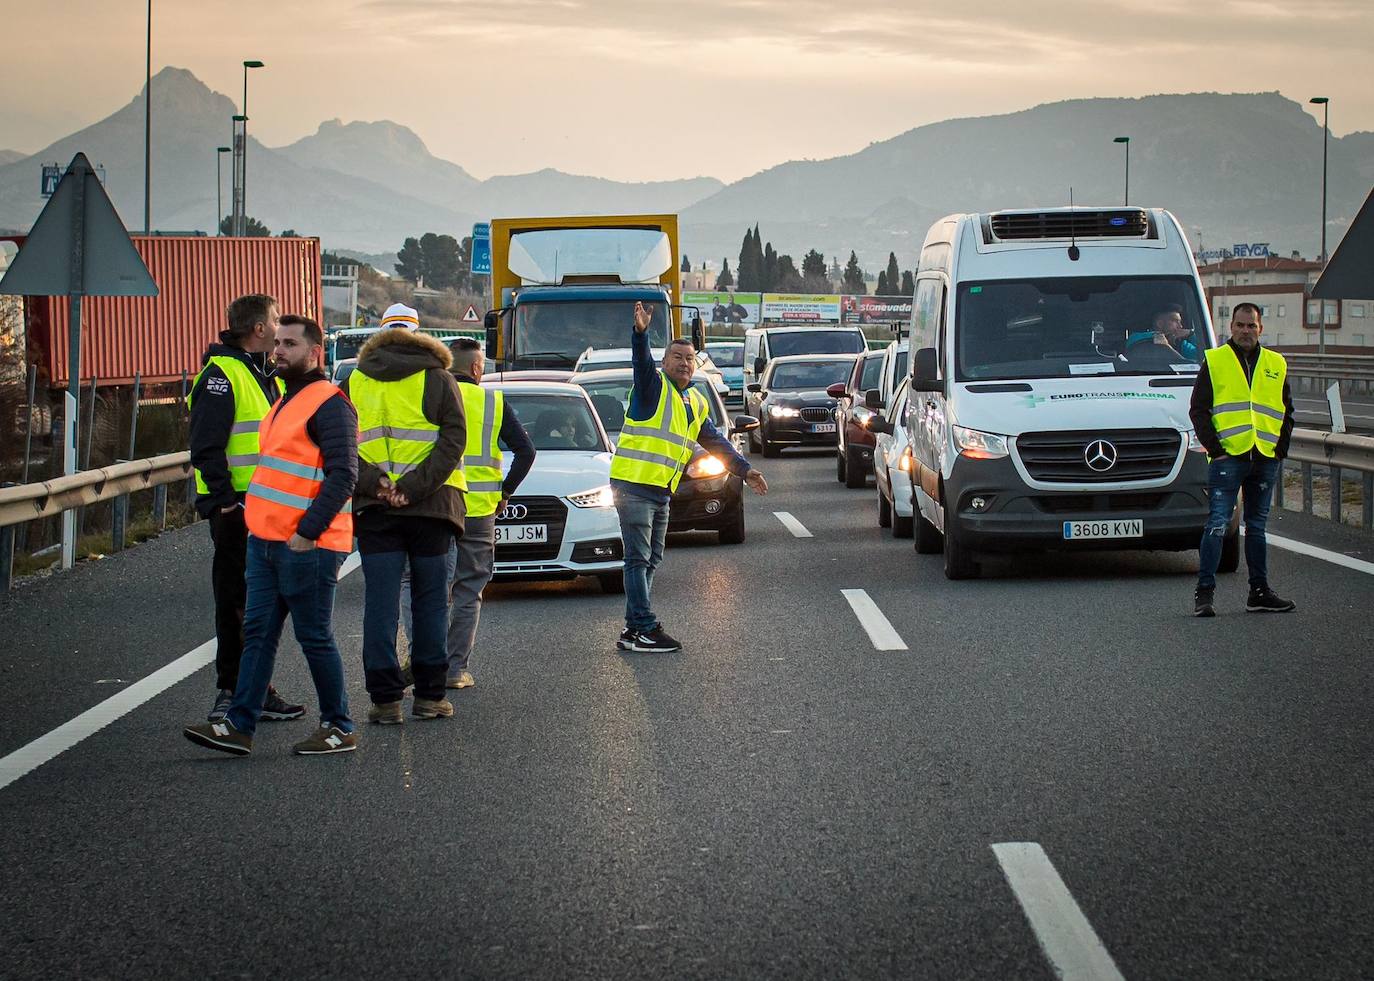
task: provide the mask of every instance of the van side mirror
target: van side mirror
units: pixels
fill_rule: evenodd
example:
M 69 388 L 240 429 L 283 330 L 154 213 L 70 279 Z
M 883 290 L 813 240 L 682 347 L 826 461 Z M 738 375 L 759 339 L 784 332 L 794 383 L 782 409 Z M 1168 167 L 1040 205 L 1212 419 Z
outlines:
M 845 383 L 841 382 L 837 382 L 827 386 L 826 393 L 828 397 L 836 399 L 841 399 L 845 397 L 847 393 L 847 388 Z
M 938 361 L 936 348 L 921 348 L 915 352 L 913 360 L 913 379 L 910 387 L 916 391 L 943 391 L 943 385 L 938 376 Z
M 880 411 L 885 408 L 880 389 L 870 389 L 865 392 L 864 399 L 865 407 L 873 411 Z
M 757 376 L 761 376 L 766 368 L 766 361 L 762 356 L 758 356 L 754 359 L 753 366 L 754 374 Z
M 746 390 L 756 394 L 762 392 L 762 385 L 756 381 L 745 385 Z

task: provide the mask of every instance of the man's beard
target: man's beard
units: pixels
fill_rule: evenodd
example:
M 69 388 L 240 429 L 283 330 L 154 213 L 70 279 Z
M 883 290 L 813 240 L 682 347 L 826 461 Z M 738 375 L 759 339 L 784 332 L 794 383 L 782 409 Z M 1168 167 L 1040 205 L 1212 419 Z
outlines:
M 295 367 L 290 365 L 285 362 L 279 361 L 276 366 L 276 375 L 286 381 L 294 381 L 299 380 L 308 374 L 313 370 L 314 366 L 309 364 L 299 367 Z

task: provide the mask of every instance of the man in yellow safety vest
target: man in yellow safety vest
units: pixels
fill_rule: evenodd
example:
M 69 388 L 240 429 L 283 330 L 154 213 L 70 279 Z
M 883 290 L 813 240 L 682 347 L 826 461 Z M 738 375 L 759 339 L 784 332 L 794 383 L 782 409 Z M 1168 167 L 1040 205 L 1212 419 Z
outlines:
M 276 299 L 264 294 L 249 294 L 235 299 L 227 309 L 227 330 L 220 332 L 220 343 L 210 345 L 187 399 L 190 416 L 190 453 L 197 489 L 196 512 L 207 520 L 213 544 L 212 587 L 215 604 L 217 694 L 208 721 L 222 720 L 232 701 L 243 651 L 248 533 L 244 515 L 244 497 L 258 461 L 258 425 L 281 394 L 281 384 L 272 375 L 267 358 L 273 349 L 280 314 Z M 302 718 L 305 706 L 289 703 L 270 687 L 261 718 L 274 721 Z
M 1199 577 L 1195 593 L 1194 616 L 1214 617 L 1214 591 L 1223 542 L 1239 496 L 1243 490 L 1246 558 L 1250 587 L 1246 607 L 1248 612 L 1290 612 L 1296 604 L 1275 594 L 1268 585 L 1265 528 L 1276 481 L 1282 480 L 1282 460 L 1286 456 L 1293 426 L 1293 405 L 1284 357 L 1258 343 L 1263 330 L 1260 307 L 1244 301 L 1233 309 L 1229 342 L 1208 351 L 1195 383 L 1189 413 L 1198 439 L 1210 457 L 1208 481 L 1210 513 L 1201 541 Z

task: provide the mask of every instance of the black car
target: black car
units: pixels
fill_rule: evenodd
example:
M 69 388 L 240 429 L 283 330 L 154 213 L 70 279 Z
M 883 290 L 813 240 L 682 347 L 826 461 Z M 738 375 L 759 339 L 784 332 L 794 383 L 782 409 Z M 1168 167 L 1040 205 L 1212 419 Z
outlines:
M 743 480 L 728 471 L 723 461 L 698 446 L 671 500 L 668 531 L 673 533 L 698 530 L 718 531 L 720 544 L 739 544 L 745 539 Z M 614 443 L 622 428 L 633 382 L 633 372 L 627 368 L 583 372 L 573 376 L 570 381 L 585 388 L 608 434 Z M 698 371 L 691 384 L 706 400 L 711 421 L 719 432 L 729 435 L 736 448 L 743 452 L 743 434 L 758 427 L 758 420 L 747 416 L 736 416 L 732 422 L 727 419 L 725 407 L 711 377 Z
M 776 457 L 784 446 L 834 447 L 837 443 L 835 410 L 837 402 L 826 391 L 831 384 L 847 382 L 852 372 L 857 354 L 824 354 L 778 357 L 769 362 L 760 382 L 747 385 L 746 407 L 762 424 L 751 435 L 751 445 L 766 457 Z

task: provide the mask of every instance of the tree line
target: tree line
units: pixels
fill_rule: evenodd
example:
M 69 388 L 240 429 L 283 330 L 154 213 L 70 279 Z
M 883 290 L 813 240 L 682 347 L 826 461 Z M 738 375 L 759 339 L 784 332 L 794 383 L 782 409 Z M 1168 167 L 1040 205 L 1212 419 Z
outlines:
M 732 272 L 728 257 L 724 261 L 714 287 L 718 291 L 735 289 L 746 292 L 830 294 L 836 291 L 836 284 L 827 268 L 824 256 L 814 248 L 805 253 L 799 270 L 792 255 L 778 253 L 770 242 L 764 243 L 757 224 L 746 230 L 737 264 L 738 275 Z M 914 276 L 911 270 L 900 270 L 895 253 L 890 253 L 886 268 L 878 273 L 875 295 L 914 295 Z M 850 295 L 867 295 L 866 273 L 860 265 L 855 252 L 852 250 L 839 279 L 839 292 Z M 690 271 L 690 262 L 684 257 L 682 270 Z

